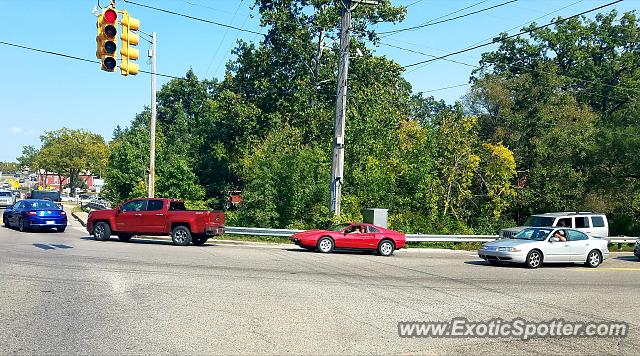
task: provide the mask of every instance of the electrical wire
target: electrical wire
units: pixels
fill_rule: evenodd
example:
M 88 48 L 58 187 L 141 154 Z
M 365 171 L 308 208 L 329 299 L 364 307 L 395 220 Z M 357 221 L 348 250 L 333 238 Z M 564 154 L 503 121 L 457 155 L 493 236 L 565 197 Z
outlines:
M 40 49 L 8 42 L 0 41 L 0 44 L 15 47 L 32 51 L 37 52 L 58 56 L 71 59 L 97 64 L 101 64 L 101 62 L 97 60 L 93 60 L 57 52 Z M 159 76 L 164 77 L 183 80 L 187 79 L 183 77 L 179 77 L 171 75 L 159 73 L 154 73 Z M 143 70 L 139 70 L 140 73 L 153 74 L 152 72 Z
M 406 31 L 414 30 L 447 22 L 455 20 L 476 14 L 506 5 L 517 1 L 519 0 L 510 0 L 499 4 L 478 10 L 451 18 L 446 19 L 434 22 L 430 21 L 421 25 L 414 26 L 406 28 L 400 29 L 381 32 L 379 34 L 383 35 L 386 34 L 393 34 Z
M 554 75 L 587 83 L 609 87 L 634 91 L 640 91 L 640 89 L 624 86 L 619 84 L 615 85 L 608 84 L 601 81 L 594 81 L 570 76 L 554 72 L 545 71 L 543 70 L 530 68 L 514 64 L 511 64 L 510 67 L 522 69 L 533 72 Z M 381 42 L 380 44 L 390 47 L 434 58 L 437 58 L 437 56 L 419 51 L 406 48 L 386 43 Z M 446 58 L 442 60 L 478 69 L 482 68 L 481 66 L 450 59 Z
M 481 44 L 457 51 L 453 52 L 427 60 L 422 61 L 403 66 L 403 68 L 408 68 L 419 65 L 429 63 L 449 57 L 455 55 L 473 50 L 493 44 L 504 41 L 508 39 L 513 38 L 525 34 L 560 23 L 583 15 L 612 5 L 621 2 L 625 0 L 617 0 L 612 2 L 587 10 L 569 17 L 557 20 L 545 25 L 540 26 L 511 35 L 499 38 L 486 43 Z
M 207 23 L 212 24 L 219 26 L 233 29 L 244 32 L 261 35 L 266 35 L 263 33 L 259 32 L 225 24 L 218 22 L 205 19 L 184 14 L 169 10 L 159 8 L 148 5 L 138 3 L 133 1 L 127 0 L 121 0 L 127 3 L 141 7 L 150 9 L 190 19 Z

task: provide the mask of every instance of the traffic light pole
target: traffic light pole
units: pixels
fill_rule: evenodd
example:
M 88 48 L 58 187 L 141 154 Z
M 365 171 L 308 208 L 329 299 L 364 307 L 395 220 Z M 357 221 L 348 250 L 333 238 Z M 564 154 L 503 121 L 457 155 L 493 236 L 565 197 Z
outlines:
M 155 194 L 155 173 L 156 125 L 156 114 L 157 116 L 156 107 L 156 33 L 152 31 L 151 58 L 151 107 L 150 130 L 150 162 L 149 173 L 148 196 L 149 198 L 153 198 Z

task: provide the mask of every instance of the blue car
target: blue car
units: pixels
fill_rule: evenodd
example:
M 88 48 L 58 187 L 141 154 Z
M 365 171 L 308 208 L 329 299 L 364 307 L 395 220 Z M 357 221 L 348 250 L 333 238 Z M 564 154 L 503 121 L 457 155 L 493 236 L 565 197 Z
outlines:
M 67 216 L 63 209 L 55 203 L 49 200 L 29 199 L 19 201 L 13 205 L 6 208 L 3 214 L 3 222 L 5 227 L 16 227 L 21 231 L 25 231 L 33 229 L 47 229 L 54 228 L 61 232 L 65 231 L 67 224 Z

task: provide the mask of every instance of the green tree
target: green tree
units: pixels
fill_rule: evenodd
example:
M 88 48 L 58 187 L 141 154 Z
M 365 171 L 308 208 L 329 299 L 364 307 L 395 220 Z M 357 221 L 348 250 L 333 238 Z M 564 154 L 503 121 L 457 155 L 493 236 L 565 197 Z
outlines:
M 63 182 L 69 179 L 68 186 L 75 187 L 80 173 L 89 172 L 93 174 L 97 174 L 103 171 L 107 162 L 108 152 L 108 148 L 101 136 L 82 129 L 77 130 L 64 128 L 58 130 L 47 132 L 41 136 L 42 147 L 36 155 L 33 161 L 33 166 L 58 175 L 60 184 L 60 191 L 63 187 Z M 71 195 L 75 194 L 74 189 L 71 189 Z

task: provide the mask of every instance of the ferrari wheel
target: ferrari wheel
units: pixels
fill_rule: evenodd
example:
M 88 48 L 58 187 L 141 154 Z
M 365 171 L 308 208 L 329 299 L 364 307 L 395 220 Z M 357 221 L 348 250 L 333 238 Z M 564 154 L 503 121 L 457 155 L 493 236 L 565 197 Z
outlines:
M 323 237 L 318 241 L 317 246 L 317 251 L 323 253 L 328 253 L 333 251 L 334 247 L 334 243 L 332 239 L 328 237 Z
M 395 249 L 394 244 L 389 240 L 384 240 L 379 244 L 378 249 L 378 253 L 382 256 L 391 256 L 393 253 Z

